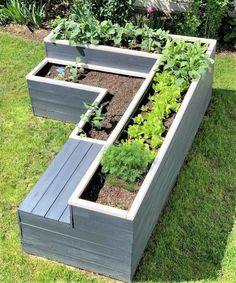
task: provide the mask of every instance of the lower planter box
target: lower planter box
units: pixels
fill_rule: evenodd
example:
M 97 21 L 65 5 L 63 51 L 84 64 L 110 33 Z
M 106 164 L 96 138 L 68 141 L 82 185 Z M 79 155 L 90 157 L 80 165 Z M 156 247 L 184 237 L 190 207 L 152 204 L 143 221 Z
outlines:
M 199 80 L 192 82 L 159 151 L 130 208 L 126 210 L 108 206 L 85 200 L 83 196 L 100 164 L 101 157 L 105 147 L 113 143 L 121 133 L 148 85 L 148 76 L 135 104 L 131 104 L 108 139 L 101 142 L 79 138 L 76 129 L 71 135 L 68 141 L 36 186 L 20 207 L 18 212 L 23 250 L 29 253 L 42 256 L 68 264 L 128 282 L 132 280 L 149 238 L 163 208 L 199 126 L 211 97 L 212 89 L 213 66 Z M 212 59 L 215 55 L 216 41 L 204 39 L 209 45 L 207 53 Z M 184 37 L 189 41 L 197 39 Z M 63 210 L 60 204 L 61 199 L 63 203 Z M 44 199 L 47 204 L 46 209 Z

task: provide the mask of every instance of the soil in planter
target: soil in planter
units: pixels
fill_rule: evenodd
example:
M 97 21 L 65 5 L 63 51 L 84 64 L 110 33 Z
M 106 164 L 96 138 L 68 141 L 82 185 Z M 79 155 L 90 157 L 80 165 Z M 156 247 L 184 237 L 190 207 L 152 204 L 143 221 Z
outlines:
M 134 77 L 91 70 L 86 70 L 82 75 L 78 75 L 72 82 L 85 84 L 87 85 L 104 88 L 108 89 L 108 94 L 105 98 L 103 102 L 109 101 L 109 103 L 104 109 L 104 114 L 106 115 L 106 119 L 101 123 L 104 127 L 100 130 L 96 128 L 93 128 L 87 123 L 83 129 L 87 136 L 88 137 L 101 140 L 107 140 L 107 139 L 119 121 L 137 92 L 144 80 L 145 79 Z M 57 67 L 64 67 L 59 65 L 48 64 L 48 67 L 37 75 L 55 79 L 58 74 L 56 70 Z M 70 76 L 69 72 L 66 68 L 65 74 L 64 81 Z
M 131 206 L 136 196 L 138 190 L 141 185 L 142 181 L 141 180 L 135 184 L 136 188 L 137 189 L 133 192 L 129 191 L 117 185 L 113 185 L 105 181 L 105 177 L 101 172 L 101 168 L 99 168 L 95 174 L 87 188 L 81 197 L 82 199 L 87 200 L 106 205 L 126 210 L 128 210 Z
M 101 166 L 95 174 L 85 192 L 82 194 L 81 198 L 87 200 L 106 205 L 126 210 L 130 208 L 144 180 L 138 179 L 135 183 L 131 184 L 120 180 L 114 180 L 106 178 L 101 172 Z M 166 128 L 166 132 L 163 135 L 165 136 L 174 120 L 176 113 L 172 113 L 168 118 L 164 120 L 164 124 Z M 146 97 L 141 104 L 147 106 L 148 108 L 152 107 L 151 103 Z M 119 139 L 123 140 L 121 139 L 126 140 L 127 136 L 127 132 L 125 130 Z M 139 113 L 143 113 L 139 109 L 134 116 L 135 116 Z M 132 119 L 129 124 L 132 124 Z M 128 190 L 132 188 L 132 191 Z

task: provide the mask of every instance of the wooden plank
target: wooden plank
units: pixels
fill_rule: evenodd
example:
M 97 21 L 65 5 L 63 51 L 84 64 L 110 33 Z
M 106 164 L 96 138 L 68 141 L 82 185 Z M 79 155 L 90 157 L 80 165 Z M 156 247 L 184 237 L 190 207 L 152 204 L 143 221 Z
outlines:
M 113 269 L 115 265 L 117 271 L 123 272 L 127 272 L 130 270 L 131 262 L 131 257 L 123 252 L 119 254 L 119 258 L 113 250 L 109 250 L 109 254 L 107 253 L 105 254 L 102 246 L 96 246 L 95 250 L 88 246 L 88 242 L 81 247 L 81 241 L 73 238 L 66 235 L 56 233 L 52 231 L 47 230 L 43 230 L 39 228 L 33 227 L 26 225 L 22 225 L 23 241 L 32 244 L 37 247 L 41 248 L 45 248 L 53 253 L 55 251 L 65 255 L 68 255 L 76 259 L 80 259 L 95 263 L 96 264 L 100 264 L 109 268 Z M 97 249 L 100 248 L 100 250 Z
M 55 201 L 58 196 L 64 188 L 77 168 L 89 149 L 92 145 L 91 143 L 81 141 L 74 151 L 73 152 L 69 159 L 65 162 L 63 167 L 60 172 L 53 181 L 52 181 L 42 197 L 34 208 L 32 212 L 34 214 L 41 216 L 45 216 L 48 211 Z
M 22 247 L 25 252 L 35 255 L 44 257 L 67 264 L 68 265 L 72 266 L 91 271 L 96 273 L 105 275 L 114 278 L 127 282 L 130 282 L 130 275 L 113 270 L 107 268 L 101 265 L 95 264 L 84 260 L 80 260 L 72 258 L 73 257 L 63 255 L 56 252 L 52 252 L 42 248 L 36 247 L 34 245 L 22 242 Z
M 77 57 L 80 57 L 84 63 L 88 64 L 97 65 L 113 68 L 123 69 L 129 71 L 138 71 L 144 73 L 148 73 L 156 62 L 156 58 L 145 57 L 136 55 L 137 53 L 132 54 L 122 53 L 117 53 L 117 50 L 112 51 L 108 51 L 100 49 L 95 49 L 79 46 L 72 46 L 52 43 L 50 42 L 45 42 L 47 57 L 51 58 L 64 60 L 71 61 L 75 61 Z
M 75 115 L 68 112 L 66 114 L 64 111 L 64 113 L 56 111 L 50 111 L 43 109 L 41 109 L 37 107 L 33 107 L 32 110 L 34 115 L 37 116 L 52 119 L 61 121 L 66 122 L 74 123 L 78 123 L 80 119 L 81 114 L 84 114 L 82 113 L 78 113 L 78 115 Z
M 95 226 L 100 225 L 106 230 L 109 229 L 117 229 L 120 231 L 126 231 L 130 233 L 132 232 L 131 221 L 126 219 L 103 213 L 97 213 L 97 211 L 88 210 L 81 207 L 76 207 L 72 206 L 72 211 L 74 226 L 80 228 L 85 227 L 88 229 L 94 229 Z
M 82 107 L 83 105 L 83 101 L 93 102 L 99 94 L 99 92 L 94 92 L 83 89 L 80 89 L 62 86 L 35 81 L 28 81 L 28 85 L 31 98 L 40 99 L 46 101 L 61 103 L 61 104 L 66 105 L 72 106 L 74 107 L 80 103 L 82 103 Z
M 70 219 L 69 209 L 68 204 L 68 200 L 77 185 L 78 184 L 90 165 L 102 147 L 102 145 L 97 144 L 93 144 L 86 153 L 73 174 L 55 201 L 49 209 L 45 216 L 45 217 L 56 220 L 65 221 L 69 223 Z M 82 144 L 86 142 L 82 141 L 81 141 Z M 65 209 L 68 208 L 68 210 Z
M 51 183 L 55 179 L 68 159 L 74 151 L 80 142 L 80 141 L 72 139 L 68 139 L 68 140 L 61 150 L 56 156 L 46 171 L 39 180 L 32 190 L 27 196 L 26 198 L 21 205 L 20 204 L 19 210 L 27 212 L 31 212 L 35 206 L 36 204 L 41 198 Z
M 26 224 L 42 228 L 43 229 L 54 231 L 58 233 L 64 234 L 73 237 L 77 238 L 81 240 L 91 242 L 95 244 L 100 245 L 106 246 L 110 248 L 126 251 L 127 253 L 131 253 L 131 243 L 122 237 L 122 235 L 117 234 L 116 237 L 107 233 L 103 232 L 102 234 L 97 232 L 96 230 L 85 230 L 79 227 L 77 229 L 76 227 L 72 228 L 71 225 L 63 222 L 60 222 L 46 218 L 29 213 L 21 212 L 23 211 L 18 211 L 19 216 L 21 224 Z
M 78 112 L 81 113 L 85 113 L 87 110 L 83 104 L 83 103 L 77 105 L 71 106 L 64 104 L 60 103 L 62 102 L 60 100 L 59 103 L 56 101 L 50 102 L 52 101 L 39 99 L 32 98 L 31 101 L 32 107 L 37 107 L 35 108 L 43 109 L 46 111 L 55 111 L 61 113 L 65 113 L 65 114 L 69 112 L 70 114 L 75 115 L 78 117 Z

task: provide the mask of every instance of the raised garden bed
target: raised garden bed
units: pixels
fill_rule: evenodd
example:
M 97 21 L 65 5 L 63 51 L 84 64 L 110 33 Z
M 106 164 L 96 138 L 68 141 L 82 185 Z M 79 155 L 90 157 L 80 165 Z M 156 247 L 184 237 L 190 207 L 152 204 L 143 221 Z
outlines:
M 54 213 L 51 208 L 53 203 L 59 204 L 54 192 L 57 186 L 54 184 L 51 189 L 52 175 L 48 173 L 48 177 L 44 177 L 49 187 L 51 203 L 49 207 L 49 211 L 42 215 L 37 213 L 33 210 L 27 210 L 29 200 L 26 199 L 24 204 L 19 209 L 19 218 L 22 234 L 22 241 L 24 250 L 30 253 L 43 256 L 125 281 L 131 281 L 142 256 L 148 240 L 162 210 L 194 138 L 211 97 L 212 87 L 213 65 L 198 80 L 192 81 L 184 96 L 180 107 L 176 114 L 171 115 L 165 122 L 166 129 L 164 141 L 158 149 L 157 154 L 145 177 L 139 184 L 139 189 L 132 195 L 123 195 L 123 199 L 128 202 L 124 205 L 103 199 L 111 188 L 105 187 L 99 200 L 98 194 L 91 190 L 91 183 L 102 184 L 95 174 L 100 171 L 101 160 L 106 149 L 118 140 L 126 136 L 126 130 L 139 108 L 150 88 L 160 56 L 151 54 L 145 57 L 143 52 L 140 53 L 141 60 L 139 65 L 139 52 L 115 48 L 99 46 L 70 46 L 67 41 L 50 42 L 48 37 L 45 41 L 48 56 L 62 59 L 72 61 L 79 56 L 83 57 L 89 69 L 93 69 L 90 64 L 95 64 L 100 71 L 126 75 L 145 79 L 141 86 L 131 100 L 125 111 L 110 133 L 105 138 L 101 137 L 94 139 L 86 122 L 81 120 L 71 135 L 68 142 L 74 143 L 79 155 L 80 146 L 90 148 L 86 151 L 90 157 L 89 150 L 96 146 L 96 151 L 85 172 L 81 175 L 80 169 L 74 169 L 73 174 L 65 174 L 70 166 L 81 168 L 76 164 L 78 157 L 73 157 L 73 149 L 67 150 L 67 156 L 61 152 L 53 162 L 49 171 L 57 167 L 56 178 L 65 182 L 67 206 L 67 221 L 54 221 L 48 216 Z M 214 59 L 216 44 L 215 40 L 200 39 L 204 43 L 208 44 L 207 55 Z M 80 129 L 84 129 L 89 137 L 79 137 Z M 61 157 L 63 159 L 65 171 L 61 177 Z M 195 41 L 199 39 L 184 37 L 185 41 Z M 104 54 L 110 52 L 112 53 L 112 60 Z M 126 63 L 127 53 L 132 58 Z M 36 207 L 42 201 L 36 199 Z M 85 162 L 87 157 L 79 157 Z M 115 189 L 112 193 L 117 195 L 118 193 Z M 38 196 L 34 188 L 34 196 Z M 61 191 L 64 195 L 64 186 Z M 42 78 L 46 80 L 53 80 L 48 78 Z M 114 63 L 118 62 L 118 68 Z

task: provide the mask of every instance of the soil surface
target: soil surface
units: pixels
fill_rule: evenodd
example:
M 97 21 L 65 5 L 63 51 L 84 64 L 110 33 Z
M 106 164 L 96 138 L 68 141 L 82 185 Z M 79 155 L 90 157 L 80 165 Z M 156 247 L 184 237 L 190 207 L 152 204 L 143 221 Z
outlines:
M 104 178 L 105 177 L 101 178 L 101 173 L 100 174 L 98 170 L 87 189 L 83 194 L 81 197 L 83 199 L 110 206 L 115 207 L 126 210 L 128 210 L 131 206 L 137 193 L 137 191 L 133 192 L 131 192 L 120 187 L 110 185 L 106 183 L 104 183 Z
M 137 180 L 134 185 L 135 187 L 135 191 L 131 192 L 123 188 L 118 186 L 119 182 L 118 180 L 117 185 L 111 185 L 105 182 L 105 175 L 102 178 L 101 167 L 95 174 L 90 184 L 87 189 L 81 197 L 83 199 L 110 206 L 115 207 L 126 210 L 130 208 L 142 184 L 143 180 Z M 166 135 L 174 120 L 176 113 L 172 113 L 170 116 L 163 121 L 166 130 L 163 136 L 167 136 Z M 152 108 L 152 104 L 147 97 L 142 101 L 141 105 L 147 106 L 148 110 Z M 143 113 L 142 111 L 138 110 L 134 117 L 139 113 Z M 132 124 L 132 119 L 131 122 Z
M 104 107 L 104 113 L 106 117 L 102 122 L 103 128 L 100 130 L 96 128 L 93 128 L 87 123 L 84 129 L 87 136 L 88 137 L 101 140 L 107 140 L 107 139 L 119 121 L 137 92 L 141 85 L 144 80 L 145 79 L 133 77 L 109 73 L 97 71 L 89 70 L 85 70 L 85 73 L 81 74 L 80 75 L 78 71 L 78 75 L 72 82 L 84 84 L 108 89 L 108 93 L 103 102 L 109 101 L 108 105 Z M 61 66 L 52 65 L 45 77 L 56 78 L 58 74 L 56 68 Z M 62 79 L 67 80 L 70 74 L 68 69 L 66 67 L 65 71 L 65 75 Z
M 27 39 L 35 41 L 43 41 L 43 40 L 50 32 L 50 30 L 44 29 L 33 29 L 30 27 L 24 25 L 14 24 L 10 24 L 2 27 L 0 27 L 0 31 L 9 33 L 17 36 L 21 38 Z

